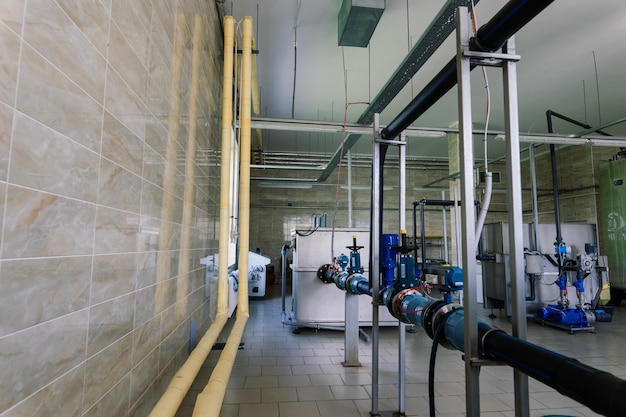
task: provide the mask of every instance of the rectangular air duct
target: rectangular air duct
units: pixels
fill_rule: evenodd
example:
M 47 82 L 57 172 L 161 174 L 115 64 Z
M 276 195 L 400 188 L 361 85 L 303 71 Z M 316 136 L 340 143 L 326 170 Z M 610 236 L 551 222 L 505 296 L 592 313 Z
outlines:
M 367 47 L 371 37 L 382 15 L 385 8 L 385 0 L 343 0 L 338 16 L 338 46 L 345 46 Z

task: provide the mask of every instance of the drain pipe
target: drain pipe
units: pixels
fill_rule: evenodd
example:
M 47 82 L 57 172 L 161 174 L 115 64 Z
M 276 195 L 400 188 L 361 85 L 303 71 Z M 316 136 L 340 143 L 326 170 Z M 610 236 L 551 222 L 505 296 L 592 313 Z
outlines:
M 239 271 L 239 279 L 237 317 L 220 357 L 205 388 L 198 396 L 193 412 L 193 417 L 218 417 L 221 409 L 227 386 L 249 315 L 248 296 L 249 243 L 250 173 L 251 143 L 251 69 L 253 40 L 252 35 L 253 29 L 251 17 L 247 16 L 243 18 L 242 73 L 241 107 L 240 114 L 241 121 L 240 152 L 239 218 L 240 226 L 238 267 Z
M 224 27 L 224 68 L 223 91 L 222 136 L 220 215 L 219 261 L 218 270 L 217 313 L 214 321 L 185 362 L 177 372 L 148 417 L 173 417 L 176 413 L 222 330 L 228 318 L 228 250 L 230 209 L 229 205 L 230 173 L 230 154 L 232 115 L 232 103 L 233 65 L 235 25 L 234 19 L 230 16 L 225 18 Z

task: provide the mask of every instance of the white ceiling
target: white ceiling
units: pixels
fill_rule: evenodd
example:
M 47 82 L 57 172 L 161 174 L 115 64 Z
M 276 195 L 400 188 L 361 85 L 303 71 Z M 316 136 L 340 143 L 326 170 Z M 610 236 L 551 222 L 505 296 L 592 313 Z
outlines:
M 337 46 L 337 16 L 342 0 L 234 0 L 229 7 L 237 20 L 247 15 L 254 17 L 262 117 L 343 122 L 345 103 L 369 101 L 374 98 L 445 3 L 445 0 L 387 0 L 385 11 L 367 48 Z M 549 109 L 594 126 L 626 116 L 626 2 L 622 0 L 557 0 L 516 35 L 517 52 L 522 58 L 517 67 L 518 77 L 520 132 L 525 133 L 547 132 L 545 112 Z M 334 153 L 341 141 L 341 135 L 314 133 L 265 131 L 263 142 L 263 152 Z M 455 54 L 454 36 L 450 36 L 381 115 L 381 124 L 389 123 Z M 413 124 L 419 127 L 448 127 L 457 120 L 457 92 L 455 87 Z M 490 129 L 503 131 L 501 70 L 487 69 L 492 98 Z M 481 71 L 472 72 L 473 92 L 473 118 L 477 128 L 484 127 L 486 95 Z M 411 139 L 408 148 L 410 154 L 428 157 L 446 157 L 447 145 L 440 139 Z M 476 7 L 479 25 L 487 21 L 506 3 L 502 0 L 480 0 Z M 347 109 L 347 122 L 355 123 L 366 107 L 362 104 L 352 104 Z M 560 133 L 575 133 L 581 130 L 557 119 L 554 129 Z M 626 122 L 603 130 L 618 136 L 626 136 Z M 366 154 L 371 152 L 370 140 L 361 139 L 355 151 Z M 502 143 L 490 143 L 489 157 L 498 157 L 502 151 Z M 297 59 L 294 66 L 294 43 L 297 35 Z M 476 158 L 482 157 L 482 148 L 476 147 Z

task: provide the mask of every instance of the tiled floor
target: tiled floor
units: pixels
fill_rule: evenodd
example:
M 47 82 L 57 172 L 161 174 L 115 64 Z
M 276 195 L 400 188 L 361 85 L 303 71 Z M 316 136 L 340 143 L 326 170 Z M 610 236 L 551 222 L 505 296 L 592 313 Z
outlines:
M 361 340 L 359 358 L 363 366 L 346 368 L 340 364 L 344 359 L 343 333 L 337 331 L 302 329 L 301 334 L 293 334 L 293 327 L 281 325 L 280 288 L 271 286 L 263 300 L 251 300 L 251 315 L 244 334 L 245 349 L 239 350 L 220 417 L 367 417 L 371 408 L 371 344 Z M 613 323 L 596 323 L 596 334 L 584 332 L 571 335 L 562 330 L 541 326 L 533 322 L 528 323 L 528 340 L 564 355 L 575 357 L 587 364 L 626 379 L 626 306 L 615 309 Z M 406 333 L 406 416 L 428 416 L 428 369 L 431 341 L 421 328 L 414 333 Z M 435 390 L 437 415 L 441 417 L 465 417 L 464 365 L 460 352 L 439 348 L 437 357 Z M 480 379 L 480 401 L 481 417 L 514 417 L 513 370 L 506 366 L 482 367 Z M 385 417 L 398 408 L 397 359 L 398 353 L 397 328 L 381 328 L 379 367 L 379 409 Z M 539 382 L 529 379 L 531 417 L 554 415 L 589 417 L 597 414 Z M 205 385 L 220 352 L 213 350 L 176 417 L 190 417 L 196 396 Z M 492 323 L 509 332 L 510 323 L 497 317 Z

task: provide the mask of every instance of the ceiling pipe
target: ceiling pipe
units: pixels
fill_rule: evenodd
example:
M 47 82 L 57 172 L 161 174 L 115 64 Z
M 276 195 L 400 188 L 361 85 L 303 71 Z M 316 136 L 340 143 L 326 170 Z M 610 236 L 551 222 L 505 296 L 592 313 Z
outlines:
M 375 98 L 370 103 L 356 123 L 363 125 L 371 125 L 374 119 L 374 114 L 382 112 L 391 102 L 403 88 L 453 31 L 455 27 L 454 16 L 456 8 L 463 6 L 467 7 L 471 6 L 471 0 L 449 0 L 439 12 L 421 37 Z M 321 182 L 325 181 L 341 161 L 343 157 L 356 143 L 360 139 L 360 134 L 349 134 L 335 153 L 318 179 Z M 480 0 L 474 0 L 475 5 Z
M 554 0 L 511 0 L 489 21 L 478 29 L 477 33 L 470 41 L 470 49 L 479 52 L 492 52 L 501 48 L 507 40 L 549 5 Z M 381 131 L 381 136 L 385 139 L 392 139 L 396 137 L 457 84 L 457 72 L 456 57 L 453 57 L 435 77 L 405 108 L 398 116 Z M 476 66 L 472 65 L 472 69 Z

